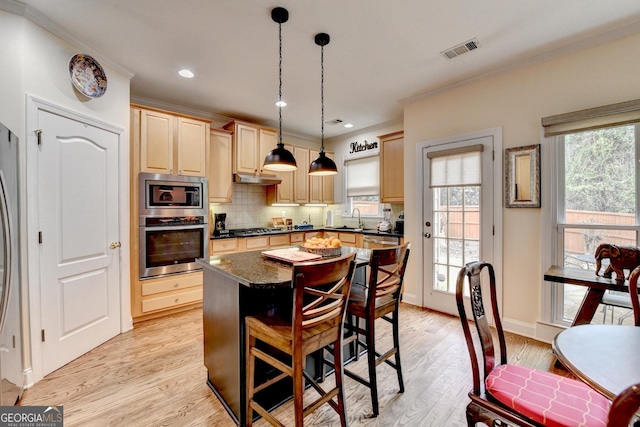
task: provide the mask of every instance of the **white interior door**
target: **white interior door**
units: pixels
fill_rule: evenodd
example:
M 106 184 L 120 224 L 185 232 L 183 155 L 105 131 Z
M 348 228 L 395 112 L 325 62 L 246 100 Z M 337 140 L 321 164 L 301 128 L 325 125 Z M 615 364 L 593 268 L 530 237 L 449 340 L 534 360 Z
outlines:
M 467 263 L 480 260 L 493 262 L 494 190 L 494 163 L 493 159 L 494 145 L 494 136 L 480 136 L 475 138 L 451 139 L 423 147 L 422 151 L 423 161 L 423 201 L 422 223 L 423 245 L 423 306 L 446 313 L 457 314 L 455 299 L 455 289 L 458 272 Z M 475 161 L 479 168 L 477 176 L 468 179 L 471 168 L 466 159 L 473 165 Z
M 120 332 L 119 233 L 118 215 L 119 203 L 118 187 L 119 167 L 118 156 L 119 135 L 106 130 L 40 109 L 37 118 L 41 136 L 38 157 L 38 187 L 39 227 L 42 238 L 39 247 L 39 278 L 42 337 L 42 356 L 43 376 L 51 372 L 116 335 Z

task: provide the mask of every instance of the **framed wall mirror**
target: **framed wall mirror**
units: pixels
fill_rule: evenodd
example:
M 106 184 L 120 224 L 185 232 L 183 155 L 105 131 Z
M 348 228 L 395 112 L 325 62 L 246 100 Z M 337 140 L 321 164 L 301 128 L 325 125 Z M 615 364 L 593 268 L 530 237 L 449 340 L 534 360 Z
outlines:
M 509 208 L 521 207 L 526 208 L 540 208 L 540 144 L 510 148 L 505 149 L 505 169 L 506 173 L 505 182 L 505 205 Z

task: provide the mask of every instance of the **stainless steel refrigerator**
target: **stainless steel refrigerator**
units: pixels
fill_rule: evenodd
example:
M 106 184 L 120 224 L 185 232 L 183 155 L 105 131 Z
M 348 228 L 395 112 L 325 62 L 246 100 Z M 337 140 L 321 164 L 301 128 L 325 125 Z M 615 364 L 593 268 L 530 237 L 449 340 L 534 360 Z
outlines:
M 18 140 L 17 136 L 0 123 L 0 286 L 0 406 L 14 405 L 21 396 L 23 383 L 20 294 L 21 283 L 20 276 L 19 215 L 18 184 L 19 175 L 18 152 Z

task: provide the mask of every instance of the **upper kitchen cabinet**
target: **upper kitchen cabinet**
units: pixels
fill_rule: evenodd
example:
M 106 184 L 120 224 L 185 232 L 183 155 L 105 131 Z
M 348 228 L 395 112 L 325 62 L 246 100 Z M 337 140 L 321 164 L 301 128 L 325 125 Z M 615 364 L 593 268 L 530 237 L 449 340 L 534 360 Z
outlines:
M 140 148 L 140 172 L 180 175 L 200 176 L 204 177 L 206 172 L 206 146 L 208 142 L 210 124 L 205 121 L 179 116 L 170 113 L 133 107 L 132 112 L 133 145 Z
M 404 137 L 403 130 L 379 136 L 380 144 L 380 190 L 382 203 L 404 203 L 404 169 L 403 165 Z
M 268 153 L 277 146 L 278 138 L 278 132 L 274 129 L 268 128 L 245 122 L 237 121 L 232 121 L 223 127 L 233 133 L 233 152 L 234 156 L 233 165 L 233 173 L 242 173 L 256 175 L 275 176 L 275 172 L 264 169 L 263 164 L 265 158 Z
M 331 204 L 334 200 L 334 176 L 331 175 L 327 176 L 309 176 L 309 203 L 322 204 L 320 203 Z M 311 161 L 315 159 L 319 156 L 319 151 L 311 149 L 309 152 L 309 156 Z M 334 157 L 333 153 L 325 152 L 327 157 L 333 159 Z
M 292 152 L 296 160 L 298 166 L 297 170 L 293 171 L 294 177 L 294 203 L 304 204 L 309 203 L 309 183 L 308 166 L 310 163 L 310 156 L 308 148 L 294 146 Z
M 294 175 L 296 171 L 279 171 L 274 174 L 281 179 L 281 183 L 277 185 L 273 185 L 267 186 L 266 195 L 266 200 L 268 205 L 277 204 L 291 204 L 295 203 L 294 198 L 294 182 L 295 180 Z M 293 152 L 293 147 L 285 145 L 286 150 Z
M 206 176 L 208 180 L 209 202 L 214 203 L 232 203 L 233 182 L 232 159 L 232 132 L 221 129 L 211 129 L 210 136 L 210 141 L 207 145 L 206 157 L 207 159 L 207 172 Z

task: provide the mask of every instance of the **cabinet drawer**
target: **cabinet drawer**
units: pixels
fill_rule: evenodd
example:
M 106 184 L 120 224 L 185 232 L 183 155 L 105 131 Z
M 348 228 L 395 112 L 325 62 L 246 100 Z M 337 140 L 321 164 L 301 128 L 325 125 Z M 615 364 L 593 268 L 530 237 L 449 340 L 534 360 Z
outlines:
M 187 288 L 203 284 L 203 272 L 193 274 L 179 275 L 168 277 L 143 281 L 141 282 L 142 294 L 143 296 Z
M 289 235 L 285 234 L 284 235 L 270 236 L 269 239 L 269 245 L 270 247 L 279 246 L 288 246 L 289 244 Z
M 301 243 L 303 240 L 303 233 L 293 233 L 289 235 L 290 239 L 290 243 Z
M 305 232 L 304 235 L 304 239 L 305 241 L 311 239 L 312 237 L 316 237 L 318 235 L 322 233 L 318 231 L 312 231 L 310 232 Z
M 171 308 L 177 306 L 200 301 L 202 300 L 203 291 L 201 285 L 200 287 L 191 289 L 184 292 L 157 297 L 152 297 L 142 301 L 142 312 L 145 313 L 157 310 Z
M 258 237 L 246 238 L 246 248 L 248 251 L 251 250 L 259 249 L 268 248 L 269 243 L 268 241 L 269 237 L 265 236 L 261 237 Z
M 339 238 L 341 242 L 355 244 L 356 242 L 356 237 L 357 237 L 355 233 L 339 233 L 338 238 Z
M 236 237 L 231 239 L 211 240 L 211 255 L 218 253 L 224 253 L 235 252 L 237 249 L 237 241 Z

